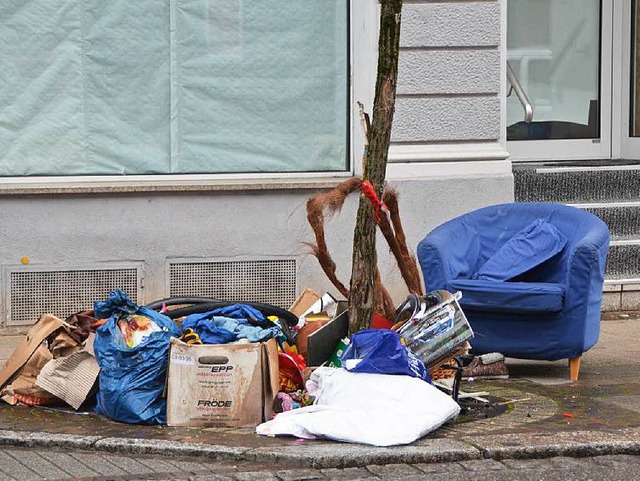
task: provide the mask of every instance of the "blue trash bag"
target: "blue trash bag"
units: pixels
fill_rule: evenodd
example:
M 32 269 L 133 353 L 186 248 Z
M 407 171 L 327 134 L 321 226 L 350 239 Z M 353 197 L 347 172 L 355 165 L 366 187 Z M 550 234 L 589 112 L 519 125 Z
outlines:
M 429 372 L 420 358 L 403 345 L 397 333 L 387 329 L 367 329 L 357 332 L 352 336 L 349 344 L 344 351 L 341 357 L 342 366 L 351 372 L 407 375 L 419 378 L 431 383 Z M 359 360 L 356 364 L 346 362 L 350 359 Z
M 180 337 L 181 331 L 170 318 L 151 309 L 134 304 L 122 290 L 116 290 L 111 292 L 107 300 L 94 302 L 95 317 L 102 319 L 108 317 L 108 321 L 97 329 L 94 344 L 95 355 L 100 368 L 96 412 L 117 421 L 136 424 L 166 424 L 166 399 L 162 397 L 165 385 L 170 337 Z M 143 315 L 154 321 L 162 331 L 153 332 L 135 347 L 128 347 L 117 325 L 118 317 L 132 314 Z

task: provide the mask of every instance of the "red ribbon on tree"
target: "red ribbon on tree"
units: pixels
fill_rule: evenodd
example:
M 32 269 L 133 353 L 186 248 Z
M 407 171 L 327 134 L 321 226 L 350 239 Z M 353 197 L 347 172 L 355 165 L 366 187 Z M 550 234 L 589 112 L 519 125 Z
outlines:
M 360 187 L 361 191 L 364 195 L 371 203 L 374 210 L 374 215 L 377 222 L 380 222 L 380 211 L 381 209 L 386 212 L 388 212 L 388 208 L 385 203 L 378 198 L 378 196 L 369 180 L 364 180 Z

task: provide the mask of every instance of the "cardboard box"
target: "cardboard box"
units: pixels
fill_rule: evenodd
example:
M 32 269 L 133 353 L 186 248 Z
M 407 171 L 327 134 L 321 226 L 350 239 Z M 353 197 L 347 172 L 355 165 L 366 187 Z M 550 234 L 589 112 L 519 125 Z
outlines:
M 279 385 L 279 373 L 277 345 L 273 339 L 263 343 L 243 343 L 212 345 L 190 345 L 173 338 L 171 342 L 167 387 L 167 422 L 168 426 L 237 427 L 254 426 L 272 418 L 274 400 L 277 394 Z

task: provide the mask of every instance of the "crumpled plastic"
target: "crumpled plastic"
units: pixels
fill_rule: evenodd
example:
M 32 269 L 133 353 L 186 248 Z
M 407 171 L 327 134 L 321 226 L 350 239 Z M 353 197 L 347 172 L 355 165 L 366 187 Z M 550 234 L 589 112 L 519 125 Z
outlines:
M 383 374 L 393 374 L 406 375 L 418 378 L 431 383 L 429 372 L 420 358 L 403 345 L 398 334 L 394 331 L 383 329 L 368 329 L 355 333 L 340 358 L 342 366 L 352 372 Z
M 116 289 L 111 291 L 108 297 L 105 301 L 94 301 L 94 316 L 98 319 L 108 318 L 115 314 L 134 314 L 138 311 L 139 307 L 129 298 L 125 292 L 120 289 Z

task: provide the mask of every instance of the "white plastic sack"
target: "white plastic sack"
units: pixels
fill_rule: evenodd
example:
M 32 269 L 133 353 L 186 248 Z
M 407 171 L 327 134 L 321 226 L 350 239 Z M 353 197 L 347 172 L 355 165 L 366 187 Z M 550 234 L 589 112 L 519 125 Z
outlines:
M 424 381 L 410 376 L 360 373 L 352 373 L 342 369 L 321 367 L 315 370 L 308 384 L 309 393 L 316 396 L 315 405 L 278 414 L 274 419 L 257 426 L 256 433 L 263 435 L 291 435 L 308 439 L 323 437 L 340 441 L 385 446 L 408 444 L 422 437 L 458 415 L 460 411 L 459 405 L 450 397 Z

